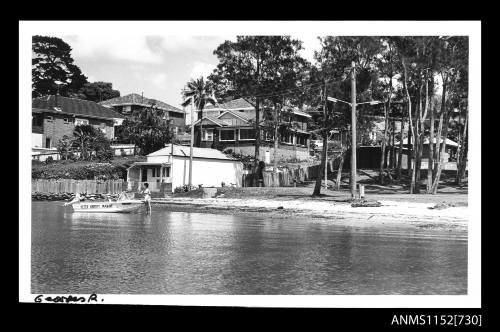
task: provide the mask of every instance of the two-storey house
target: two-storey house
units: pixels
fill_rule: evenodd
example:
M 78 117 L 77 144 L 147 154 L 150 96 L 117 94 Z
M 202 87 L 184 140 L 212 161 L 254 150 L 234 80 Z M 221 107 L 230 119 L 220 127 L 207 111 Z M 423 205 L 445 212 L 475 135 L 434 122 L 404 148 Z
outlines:
M 197 137 L 202 127 L 201 147 L 211 148 L 216 147 L 233 150 L 234 152 L 246 155 L 255 155 L 255 107 L 243 99 L 236 99 L 216 106 L 208 105 L 203 111 L 203 118 L 195 122 L 195 137 Z M 308 131 L 308 123 L 311 118 L 310 115 L 297 109 L 288 108 L 280 111 L 280 121 L 282 125 L 278 134 L 278 149 L 275 154 L 279 160 L 303 160 L 309 158 L 310 133 Z M 267 153 L 273 160 L 274 152 L 274 141 L 275 137 L 274 124 L 267 120 L 264 115 L 266 111 L 261 109 L 260 119 L 261 135 L 260 157 L 263 161 Z M 269 114 L 274 114 L 271 109 Z
M 37 149 L 55 149 L 58 141 L 66 135 L 72 137 L 76 126 L 85 124 L 91 125 L 100 130 L 105 134 L 108 139 L 114 139 L 114 126 L 122 120 L 123 116 L 112 110 L 104 107 L 94 102 L 90 101 L 64 97 L 57 95 L 51 95 L 32 99 L 32 148 Z
M 99 103 L 101 105 L 105 107 L 110 108 L 126 117 L 130 117 L 137 111 L 143 110 L 152 106 L 163 111 L 167 120 L 170 120 L 173 130 L 175 134 L 180 134 L 184 131 L 185 123 L 185 115 L 184 111 L 159 100 L 145 97 L 135 93 L 103 101 Z

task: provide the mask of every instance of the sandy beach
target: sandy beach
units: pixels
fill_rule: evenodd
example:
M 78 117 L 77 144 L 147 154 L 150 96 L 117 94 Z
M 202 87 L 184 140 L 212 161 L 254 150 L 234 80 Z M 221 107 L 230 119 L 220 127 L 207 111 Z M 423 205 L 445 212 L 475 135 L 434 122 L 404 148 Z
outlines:
M 381 207 L 352 207 L 350 203 L 331 199 L 289 198 L 285 199 L 267 198 L 201 198 L 177 197 L 175 198 L 156 199 L 151 202 L 155 205 L 178 211 L 198 211 L 207 213 L 258 213 L 270 218 L 281 218 L 298 217 L 311 218 L 316 221 L 330 222 L 343 225 L 362 227 L 377 227 L 386 226 L 419 229 L 444 229 L 458 231 L 467 231 L 468 217 L 468 207 L 462 204 L 436 209 L 436 203 L 427 203 L 396 200 L 377 200 L 381 203 Z

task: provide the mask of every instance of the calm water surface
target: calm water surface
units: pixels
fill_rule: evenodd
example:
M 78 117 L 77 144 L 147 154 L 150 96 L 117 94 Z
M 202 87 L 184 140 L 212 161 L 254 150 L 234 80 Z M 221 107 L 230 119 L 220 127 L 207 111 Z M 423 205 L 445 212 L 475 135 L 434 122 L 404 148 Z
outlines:
M 467 247 L 466 234 L 452 235 L 448 232 L 412 231 L 358 229 L 327 224 L 323 221 L 296 219 L 268 219 L 264 216 L 253 217 L 168 211 L 164 208 L 153 208 L 151 217 L 142 213 L 122 214 L 73 213 L 60 202 L 32 202 L 32 267 L 31 288 L 34 293 L 167 294 L 467 294 Z

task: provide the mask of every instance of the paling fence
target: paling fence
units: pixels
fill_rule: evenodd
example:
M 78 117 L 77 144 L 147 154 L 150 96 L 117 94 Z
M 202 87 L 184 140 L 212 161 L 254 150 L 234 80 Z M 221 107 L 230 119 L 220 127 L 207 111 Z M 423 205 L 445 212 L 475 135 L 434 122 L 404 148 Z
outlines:
M 84 180 L 62 179 L 57 180 L 45 179 L 38 179 L 36 180 L 32 180 L 32 192 L 49 193 L 70 193 L 103 194 L 118 194 L 127 189 L 127 182 L 122 180 L 109 180 L 105 181 L 91 180 Z
M 291 168 L 285 168 L 281 169 L 277 174 L 272 171 L 263 171 L 261 184 L 265 187 L 279 187 L 294 186 L 296 183 L 315 180 L 317 176 L 319 171 L 320 165 L 314 165 L 303 167 L 302 166 Z M 242 174 L 242 187 L 251 187 L 254 175 L 255 174 Z
M 272 171 L 263 171 L 262 174 L 261 185 L 265 187 L 280 187 L 293 186 L 297 183 L 316 180 L 321 166 L 319 163 L 315 165 L 301 166 L 291 166 L 284 168 L 280 168 L 280 171 L 276 174 Z M 329 174 L 337 172 L 340 162 L 339 153 L 334 153 L 327 161 L 327 170 Z M 253 180 L 254 174 L 242 174 L 242 187 L 249 187 L 253 186 Z M 346 170 L 346 160 L 350 158 L 350 155 L 346 155 L 342 169 Z

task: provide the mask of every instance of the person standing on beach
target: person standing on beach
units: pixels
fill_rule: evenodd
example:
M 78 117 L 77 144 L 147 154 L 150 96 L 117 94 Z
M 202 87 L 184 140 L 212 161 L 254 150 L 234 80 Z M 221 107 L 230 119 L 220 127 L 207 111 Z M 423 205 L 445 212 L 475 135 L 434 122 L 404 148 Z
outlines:
M 146 212 L 149 214 L 151 211 L 151 193 L 148 187 L 149 187 L 148 183 L 144 183 L 144 188 L 141 192 L 144 196 L 144 198 L 146 206 Z

